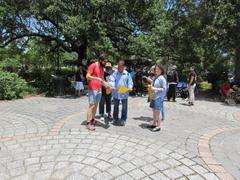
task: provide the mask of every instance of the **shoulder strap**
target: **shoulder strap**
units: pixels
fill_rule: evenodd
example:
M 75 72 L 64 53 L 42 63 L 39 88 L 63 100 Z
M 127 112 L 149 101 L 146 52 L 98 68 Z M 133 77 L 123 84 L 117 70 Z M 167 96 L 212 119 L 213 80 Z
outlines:
M 95 70 L 97 65 L 98 64 L 94 63 L 95 64 L 94 68 L 94 72 Z

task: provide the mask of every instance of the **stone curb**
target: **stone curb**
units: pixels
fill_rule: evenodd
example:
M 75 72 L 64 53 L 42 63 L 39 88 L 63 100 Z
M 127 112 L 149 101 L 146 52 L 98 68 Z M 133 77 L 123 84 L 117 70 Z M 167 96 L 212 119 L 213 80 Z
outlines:
M 198 149 L 200 156 L 206 164 L 220 179 L 229 180 L 233 180 L 235 179 L 231 174 L 227 172 L 221 164 L 217 162 L 212 153 L 210 145 L 210 140 L 211 142 L 212 138 L 221 133 L 226 132 L 237 130 L 240 130 L 240 128 L 236 128 L 234 127 L 232 128 L 218 128 L 202 135 L 199 139 L 198 145 Z M 234 119 L 240 122 L 240 112 L 234 112 L 233 115 Z

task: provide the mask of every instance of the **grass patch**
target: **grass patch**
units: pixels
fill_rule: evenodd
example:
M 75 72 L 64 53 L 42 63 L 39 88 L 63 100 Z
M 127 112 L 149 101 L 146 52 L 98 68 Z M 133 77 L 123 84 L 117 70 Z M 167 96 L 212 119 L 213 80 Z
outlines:
M 200 83 L 200 88 L 203 90 L 211 90 L 212 88 L 212 83 L 209 83 L 206 81 Z

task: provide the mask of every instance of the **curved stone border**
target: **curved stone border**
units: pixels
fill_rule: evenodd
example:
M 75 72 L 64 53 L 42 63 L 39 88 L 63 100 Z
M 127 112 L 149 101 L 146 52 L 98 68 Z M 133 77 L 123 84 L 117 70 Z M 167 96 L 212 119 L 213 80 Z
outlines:
M 213 137 L 221 133 L 236 130 L 240 130 L 240 128 L 220 128 L 204 134 L 200 137 L 198 145 L 198 148 L 200 156 L 211 170 L 221 179 L 232 180 L 236 179 L 231 175 L 231 174 L 227 172 L 221 164 L 217 162 L 212 153 L 210 145 L 210 142 Z
M 59 121 L 56 122 L 50 130 L 49 133 L 49 135 L 57 135 L 65 124 L 74 117 L 76 116 L 80 116 L 82 114 L 86 112 L 79 112 L 74 114 L 73 114 L 64 118 Z
M 13 136 L 9 137 L 1 137 L 0 135 L 0 142 L 2 142 L 16 140 L 28 138 L 31 138 L 44 136 L 51 135 L 55 135 L 59 134 L 60 131 L 65 124 L 66 123 L 74 117 L 76 116 L 80 116 L 82 114 L 86 112 L 79 112 L 74 114 L 73 114 L 62 119 L 56 122 L 55 123 L 51 129 L 47 132 L 41 133 L 30 133 L 22 135 Z

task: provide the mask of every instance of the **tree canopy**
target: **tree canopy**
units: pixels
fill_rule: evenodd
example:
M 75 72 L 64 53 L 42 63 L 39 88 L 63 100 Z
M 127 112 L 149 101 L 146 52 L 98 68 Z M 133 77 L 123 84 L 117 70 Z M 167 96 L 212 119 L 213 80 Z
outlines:
M 240 2 L 236 1 L 215 1 L 165 0 L 163 1 L 155 0 L 76 0 L 72 1 L 64 0 L 0 0 L 0 38 L 1 52 L 10 52 L 15 48 L 18 55 L 23 56 L 33 62 L 44 62 L 51 61 L 56 58 L 56 54 L 60 52 L 62 56 L 75 58 L 74 52 L 78 60 L 89 59 L 96 57 L 96 54 L 101 51 L 106 51 L 112 60 L 122 56 L 128 59 L 133 55 L 140 58 L 147 58 L 165 63 L 173 63 L 178 65 L 180 69 L 185 69 L 188 65 L 195 64 L 199 72 L 203 78 L 207 75 L 212 75 L 216 77 L 213 81 L 223 72 L 231 70 L 231 65 L 234 64 L 235 68 L 236 81 L 240 83 L 240 56 L 239 43 L 240 39 L 239 30 L 240 30 L 239 13 Z M 0 61 L 10 62 L 11 55 L 7 60 L 1 55 L 2 59 Z M 46 56 L 40 57 L 44 52 Z M 17 57 L 13 57 L 17 61 Z

